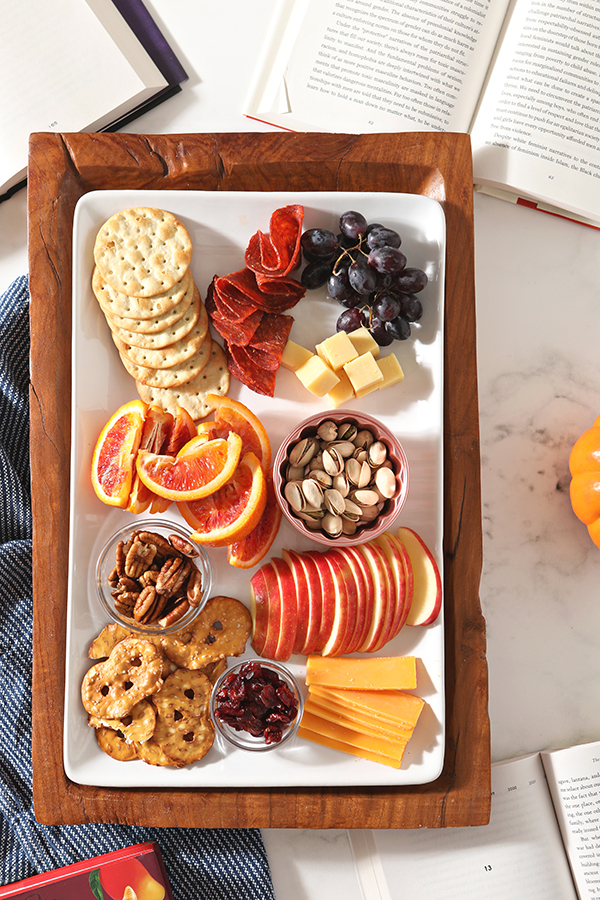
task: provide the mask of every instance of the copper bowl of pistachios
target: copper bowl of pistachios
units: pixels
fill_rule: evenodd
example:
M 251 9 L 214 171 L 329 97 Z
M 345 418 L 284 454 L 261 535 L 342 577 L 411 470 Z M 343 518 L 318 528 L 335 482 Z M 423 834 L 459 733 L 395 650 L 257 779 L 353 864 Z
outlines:
M 285 518 L 299 533 L 320 544 L 332 546 L 351 546 L 374 538 L 390 528 L 405 503 L 409 488 L 409 467 L 405 452 L 398 438 L 380 421 L 369 415 L 346 409 L 338 409 L 316 414 L 302 421 L 283 441 L 276 455 L 273 470 L 275 493 Z

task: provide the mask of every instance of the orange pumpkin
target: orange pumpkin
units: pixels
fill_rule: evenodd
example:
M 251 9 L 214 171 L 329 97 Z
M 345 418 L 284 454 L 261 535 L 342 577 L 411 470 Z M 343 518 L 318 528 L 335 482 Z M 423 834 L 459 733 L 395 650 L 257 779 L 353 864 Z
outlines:
M 571 505 L 575 514 L 587 527 L 592 540 L 600 549 L 600 417 L 598 417 L 591 428 L 586 431 L 578 438 L 571 451 L 569 459 L 569 466 L 572 478 L 570 486 Z

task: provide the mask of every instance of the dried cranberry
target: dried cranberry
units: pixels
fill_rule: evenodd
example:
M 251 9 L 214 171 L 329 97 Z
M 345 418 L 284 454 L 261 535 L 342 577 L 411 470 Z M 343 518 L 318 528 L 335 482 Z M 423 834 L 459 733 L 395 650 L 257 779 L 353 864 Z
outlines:
M 276 672 L 255 662 L 249 661 L 241 666 L 237 674 L 231 673 L 224 680 L 223 685 L 217 696 L 218 706 L 215 713 L 219 719 L 236 730 L 244 730 L 256 737 L 263 736 L 267 744 L 279 742 L 286 727 L 295 719 L 297 712 L 297 702 L 294 694 Z

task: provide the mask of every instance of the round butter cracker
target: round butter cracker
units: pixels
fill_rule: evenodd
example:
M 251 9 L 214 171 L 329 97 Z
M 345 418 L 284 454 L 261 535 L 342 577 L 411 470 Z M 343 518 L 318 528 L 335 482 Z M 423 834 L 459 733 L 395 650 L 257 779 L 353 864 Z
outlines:
M 201 334 L 200 341 L 204 339 L 208 330 L 208 315 L 205 307 L 201 300 L 199 293 L 196 289 L 196 298 L 193 302 L 179 319 L 159 330 L 148 332 L 139 332 L 118 326 L 112 318 L 107 316 L 106 318 L 113 335 L 125 344 L 149 350 L 157 350 L 176 343 L 186 337 L 197 326 Z
M 226 396 L 229 390 L 230 376 L 224 351 L 216 341 L 212 341 L 210 360 L 199 374 L 190 381 L 177 387 L 164 389 L 154 387 L 137 381 L 136 386 L 140 397 L 145 403 L 157 405 L 176 416 L 178 405 L 186 410 L 195 421 L 205 418 L 208 414 L 214 410 L 214 405 L 207 400 L 208 395 L 213 394 L 220 396 Z
M 125 343 L 113 332 L 112 334 L 113 340 L 121 356 L 125 356 L 132 363 L 137 366 L 153 369 L 169 369 L 192 359 L 200 350 L 203 344 L 207 344 L 203 349 L 207 363 L 210 352 L 210 335 L 207 340 L 208 327 L 206 323 L 200 322 L 186 335 L 180 340 L 155 349 L 149 349 Z
M 98 232 L 94 248 L 94 260 L 108 284 L 116 290 L 129 296 L 150 297 L 167 291 L 182 279 L 189 266 L 192 255 L 192 241 L 188 231 L 181 221 L 168 211 L 145 207 L 135 207 L 120 211 L 108 219 Z
M 148 321 L 164 315 L 177 307 L 180 303 L 184 304 L 184 312 L 193 301 L 195 287 L 190 270 L 186 272 L 181 281 L 174 285 L 170 289 L 150 297 L 145 298 L 131 297 L 117 290 L 108 283 L 96 265 L 92 277 L 92 289 L 105 315 L 113 317 L 117 321 L 122 318 L 126 319 Z
M 122 352 L 118 353 L 127 372 L 139 383 L 152 388 L 161 389 L 180 387 L 197 377 L 208 364 L 211 356 L 212 339 L 208 331 L 206 337 L 191 357 L 173 365 L 167 365 L 163 368 L 153 368 L 136 364 Z M 165 363 L 169 360 L 169 346 L 158 352 L 166 354 Z

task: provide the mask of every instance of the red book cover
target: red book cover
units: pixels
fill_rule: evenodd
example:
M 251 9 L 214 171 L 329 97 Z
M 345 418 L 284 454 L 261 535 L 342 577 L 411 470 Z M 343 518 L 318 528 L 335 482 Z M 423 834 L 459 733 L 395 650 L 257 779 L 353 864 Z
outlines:
M 0 888 L 0 898 L 14 898 L 18 900 L 174 900 L 158 844 L 154 842 L 145 842 L 28 878 Z

